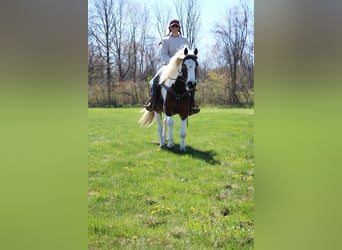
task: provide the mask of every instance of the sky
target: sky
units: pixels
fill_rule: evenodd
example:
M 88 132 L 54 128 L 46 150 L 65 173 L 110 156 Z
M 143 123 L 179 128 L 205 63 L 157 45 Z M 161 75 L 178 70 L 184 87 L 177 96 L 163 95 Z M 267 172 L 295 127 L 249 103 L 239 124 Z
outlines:
M 201 38 L 205 40 L 209 38 L 208 37 L 207 35 L 211 36 L 212 31 L 211 30 L 215 23 L 222 21 L 224 17 L 225 13 L 225 12 L 229 7 L 233 6 L 236 1 L 234 0 L 199 0 L 203 4 L 199 5 L 201 6 L 201 26 L 203 30 L 202 31 Z

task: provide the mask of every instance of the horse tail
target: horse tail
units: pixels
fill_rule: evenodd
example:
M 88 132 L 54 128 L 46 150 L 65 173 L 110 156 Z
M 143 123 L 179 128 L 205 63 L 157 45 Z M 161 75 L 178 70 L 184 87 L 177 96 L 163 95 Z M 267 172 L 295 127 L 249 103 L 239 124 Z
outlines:
M 150 111 L 144 109 L 140 112 L 144 112 L 142 116 L 139 121 L 140 126 L 143 127 L 147 127 L 151 126 L 154 120 L 154 112 L 150 112 Z

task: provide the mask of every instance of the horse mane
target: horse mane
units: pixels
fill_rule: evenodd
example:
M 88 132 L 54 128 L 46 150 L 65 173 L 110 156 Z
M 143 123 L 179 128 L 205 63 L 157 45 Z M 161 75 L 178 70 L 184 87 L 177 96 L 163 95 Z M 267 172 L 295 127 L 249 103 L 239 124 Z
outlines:
M 169 84 L 171 83 L 167 84 L 169 79 L 176 79 L 179 73 L 179 66 L 182 61 L 185 57 L 184 52 L 184 48 L 180 48 L 176 53 L 170 60 L 169 62 L 164 69 L 160 77 L 159 83 L 163 83 L 163 81 L 167 85 L 171 85 Z

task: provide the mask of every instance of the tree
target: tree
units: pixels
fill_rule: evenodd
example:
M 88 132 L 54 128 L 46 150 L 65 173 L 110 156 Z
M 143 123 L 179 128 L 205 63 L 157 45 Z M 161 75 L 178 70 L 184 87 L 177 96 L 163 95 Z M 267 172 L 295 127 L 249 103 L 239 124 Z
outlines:
M 110 105 L 112 101 L 111 98 L 111 86 L 112 76 L 111 71 L 112 57 L 111 53 L 112 49 L 112 37 L 111 35 L 114 28 L 114 21 L 113 10 L 114 4 L 113 0 L 99 0 L 94 3 L 93 12 L 89 18 L 89 33 L 93 42 L 97 49 L 98 54 L 102 58 L 105 63 L 106 73 L 107 99 L 107 104 Z
M 102 56 L 101 58 L 97 52 L 96 54 L 96 47 L 90 44 L 88 47 L 88 85 L 90 85 L 92 84 L 99 79 L 101 79 L 101 80 L 105 78 L 104 76 L 105 62 L 104 63 Z
M 136 104 L 138 101 L 138 94 L 137 85 L 138 79 L 140 82 L 140 90 L 143 91 L 142 81 L 146 81 L 146 78 L 144 79 L 141 77 L 145 75 L 145 70 L 148 69 L 144 54 L 147 53 L 146 47 L 147 39 L 147 32 L 150 27 L 145 24 L 149 22 L 149 18 L 148 11 L 146 7 L 141 6 L 141 3 L 132 1 L 131 3 L 128 3 L 130 16 L 129 14 L 128 30 L 130 38 L 129 42 L 130 46 L 129 50 L 129 54 L 126 55 L 131 59 L 131 64 L 128 80 L 133 80 L 132 87 L 133 96 L 133 100 Z
M 115 8 L 113 11 L 113 23 L 114 28 L 112 32 L 113 36 L 113 45 L 114 49 L 113 54 L 114 59 L 116 68 L 116 72 L 118 72 L 118 82 L 123 81 L 126 75 L 129 71 L 131 66 L 131 59 L 129 55 L 131 51 L 129 30 L 130 26 L 128 23 L 129 16 L 129 11 L 127 8 L 127 3 L 123 0 L 116 0 Z
M 177 14 L 179 17 L 182 28 L 182 32 L 185 37 L 187 37 L 192 48 L 195 48 L 196 44 L 196 41 L 200 25 L 200 11 L 199 6 L 197 0 L 190 0 L 184 1 L 180 0 L 176 0 L 174 3 Z
M 237 79 L 238 67 L 245 49 L 246 49 L 247 37 L 248 37 L 249 19 L 251 15 L 247 4 L 241 1 L 239 6 L 235 6 L 228 10 L 226 13 L 223 24 L 216 23 L 215 28 L 216 39 L 217 43 L 217 47 L 225 62 L 227 66 L 228 70 L 230 74 L 230 79 L 227 83 L 228 94 L 227 101 L 230 104 L 240 104 L 238 93 Z
M 171 7 L 167 5 L 167 2 L 163 8 L 162 9 L 160 5 L 156 4 L 153 6 L 154 20 L 154 25 L 159 36 L 160 41 L 169 31 L 168 28 L 168 25 L 171 19 L 171 15 L 170 11 L 169 11 Z

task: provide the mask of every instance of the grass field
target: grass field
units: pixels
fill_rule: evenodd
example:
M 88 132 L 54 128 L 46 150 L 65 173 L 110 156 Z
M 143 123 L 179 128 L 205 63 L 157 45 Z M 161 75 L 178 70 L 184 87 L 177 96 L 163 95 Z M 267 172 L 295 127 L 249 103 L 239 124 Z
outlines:
M 254 185 L 253 124 L 254 111 L 250 109 L 236 109 L 202 108 L 201 112 L 190 117 L 185 142 L 187 153 L 179 153 L 179 117 L 175 116 L 174 138 L 176 146 L 173 150 L 159 148 L 156 122 L 150 128 L 140 128 L 138 123 L 141 109 L 133 108 L 121 109 L 88 109 L 89 126 L 88 187 L 88 231 L 89 249 L 213 249 L 217 248 L 228 249 L 254 249 Z

